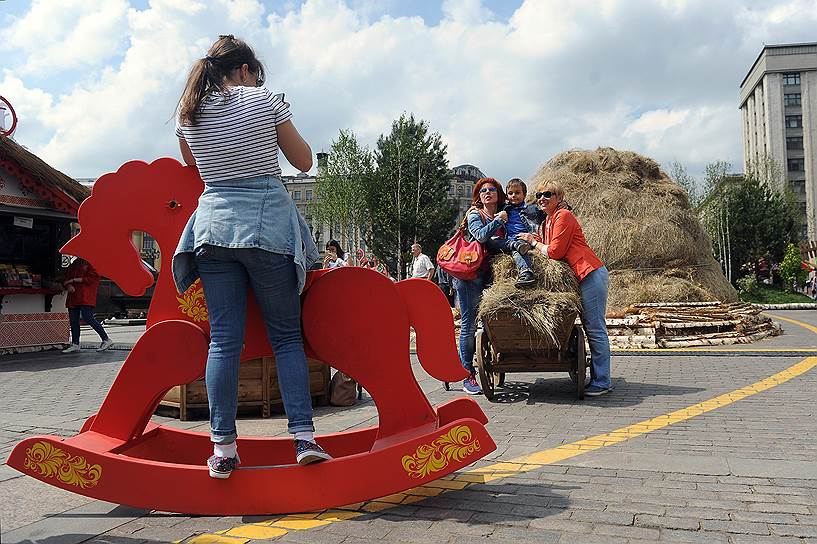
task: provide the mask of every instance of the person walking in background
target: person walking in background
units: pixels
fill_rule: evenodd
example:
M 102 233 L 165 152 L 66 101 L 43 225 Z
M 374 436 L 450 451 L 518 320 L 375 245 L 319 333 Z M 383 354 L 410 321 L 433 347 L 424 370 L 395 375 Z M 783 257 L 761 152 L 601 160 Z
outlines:
M 93 312 L 95 306 L 100 279 L 99 275 L 89 262 L 77 257 L 72 264 L 68 267 L 63 285 L 67 291 L 66 306 L 68 310 L 71 333 L 71 345 L 64 349 L 61 353 L 72 353 L 80 351 L 80 318 L 94 329 L 100 337 L 101 343 L 97 351 L 100 352 L 108 350 L 113 344 L 101 323 L 96 320 Z
M 411 278 L 424 278 L 429 280 L 433 277 L 435 270 L 434 266 L 429 257 L 422 253 L 422 248 L 420 244 L 416 243 L 411 246 L 412 255 L 413 257 L 411 265 Z
M 173 259 L 173 272 L 177 290 L 182 293 L 200 276 L 208 309 L 211 336 L 205 375 L 210 411 L 212 455 L 207 461 L 210 477 L 226 479 L 238 465 L 236 416 L 239 387 L 239 367 L 247 313 L 247 296 L 251 288 L 260 309 L 274 354 L 289 431 L 294 437 L 295 460 L 302 465 L 332 458 L 315 442 L 309 376 L 302 337 L 300 295 L 305 284 L 306 270 L 321 258 L 310 231 L 283 184 L 278 159 L 279 148 L 292 166 L 306 172 L 312 167 L 312 151 L 292 122 L 290 108 L 283 94 L 274 94 L 264 87 L 264 69 L 247 43 L 227 34 L 214 43 L 204 57 L 194 62 L 180 100 L 176 130 L 184 163 L 197 167 L 205 186 L 196 209 L 183 232 Z

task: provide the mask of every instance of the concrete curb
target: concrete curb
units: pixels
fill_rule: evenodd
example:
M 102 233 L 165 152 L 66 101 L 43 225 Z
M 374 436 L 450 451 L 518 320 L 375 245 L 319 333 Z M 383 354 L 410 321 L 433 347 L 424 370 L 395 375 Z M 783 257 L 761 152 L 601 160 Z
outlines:
M 146 325 L 146 318 L 130 319 L 117 319 L 111 318 L 102 321 L 103 325 L 127 326 L 132 325 Z

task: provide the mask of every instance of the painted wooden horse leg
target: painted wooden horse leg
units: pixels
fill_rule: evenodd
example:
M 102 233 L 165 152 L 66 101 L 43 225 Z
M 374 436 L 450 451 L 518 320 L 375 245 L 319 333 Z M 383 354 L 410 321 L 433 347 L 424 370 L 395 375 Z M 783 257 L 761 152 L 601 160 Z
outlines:
M 89 430 L 108 436 L 126 441 L 140 436 L 163 395 L 173 386 L 192 382 L 203 376 L 207 358 L 208 340 L 201 330 L 189 322 L 177 320 L 161 322 L 147 329 L 129 354 L 91 425 Z

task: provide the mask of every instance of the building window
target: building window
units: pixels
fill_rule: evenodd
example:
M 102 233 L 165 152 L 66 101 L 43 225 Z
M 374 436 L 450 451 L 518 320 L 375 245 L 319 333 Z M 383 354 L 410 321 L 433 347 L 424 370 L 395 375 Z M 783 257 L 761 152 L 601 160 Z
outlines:
M 794 172 L 797 171 L 804 171 L 804 158 L 799 158 L 797 159 L 788 159 L 787 161 L 788 171 Z
M 142 240 L 142 250 L 150 250 L 154 249 L 155 245 L 155 240 L 148 234 L 144 232 Z
M 457 195 L 459 196 L 463 196 L 463 187 L 461 186 L 457 186 Z
M 800 73 L 783 73 L 783 85 L 800 85 Z
M 293 194 L 293 200 L 300 200 L 301 198 L 301 191 L 294 191 Z
M 790 181 L 790 185 L 793 192 L 799 194 L 805 195 L 805 180 L 793 180 L 795 181 Z
M 802 115 L 790 115 L 785 117 L 785 124 L 786 128 L 802 128 Z
M 312 190 L 307 189 L 305 192 L 305 199 L 308 201 L 312 200 L 313 196 L 313 194 Z
M 792 93 L 790 94 L 784 94 L 784 106 L 801 106 L 801 93 Z
M 786 148 L 789 150 L 804 150 L 803 143 L 803 137 L 786 137 Z

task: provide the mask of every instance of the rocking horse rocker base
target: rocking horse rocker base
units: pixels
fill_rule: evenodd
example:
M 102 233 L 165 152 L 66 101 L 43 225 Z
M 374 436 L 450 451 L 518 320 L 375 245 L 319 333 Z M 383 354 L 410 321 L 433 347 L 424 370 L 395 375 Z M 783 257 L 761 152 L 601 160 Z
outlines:
M 319 444 L 333 456 L 332 460 L 304 467 L 296 464 L 291 438 L 238 438 L 238 447 L 242 462 L 227 481 L 210 478 L 204 460 L 213 452 L 209 435 L 149 423 L 140 439 L 120 444 L 103 435 L 88 430 L 68 439 L 54 436 L 35 436 L 17 444 L 8 461 L 9 466 L 49 484 L 93 498 L 140 508 L 200 515 L 258 515 L 303 512 L 341 506 L 401 492 L 439 478 L 463 468 L 496 448 L 484 427 L 487 420 L 472 399 L 457 399 L 437 407 L 441 426 L 373 451 L 378 427 L 317 437 Z M 465 411 L 480 419 L 460 417 Z
M 205 515 L 280 514 L 338 507 L 407 490 L 456 471 L 494 451 L 496 446 L 484 427 L 488 420 L 474 400 L 461 397 L 433 408 L 416 381 L 409 356 L 409 328 L 416 330 L 418 360 L 426 372 L 439 381 L 457 381 L 467 377 L 457 354 L 452 315 L 443 293 L 430 281 L 413 279 L 395 283 L 370 269 L 350 267 L 308 273 L 302 296 L 302 327 L 306 354 L 348 374 L 366 388 L 378 408 L 378 426 L 316 437 L 317 441 L 334 459 L 306 466 L 296 465 L 292 438 L 242 437 L 237 440 L 242 463 L 227 480 L 210 478 L 205 462 L 213 450 L 209 435 L 154 424 L 149 420 L 163 395 L 173 386 L 192 382 L 204 375 L 209 341 L 209 326 L 203 291 L 198 282 L 179 297 L 166 266 L 160 272 L 148 315 L 148 328 L 130 352 L 96 415 L 74 437 L 38 436 L 19 442 L 9 457 L 7 465 L 44 482 L 85 496 L 147 509 Z M 81 256 L 130 295 L 141 295 L 154 282 L 131 241 L 131 231 L 150 232 L 164 255 L 171 255 L 204 187 L 196 170 L 171 159 L 160 159 L 151 164 L 134 161 L 99 179 L 79 211 L 80 233 L 64 246 L 63 253 Z M 255 299 L 249 296 L 242 361 L 273 354 Z M 378 308 L 379 315 L 356 313 L 336 318 L 338 296 Z M 119 213 L 127 205 L 129 214 Z

